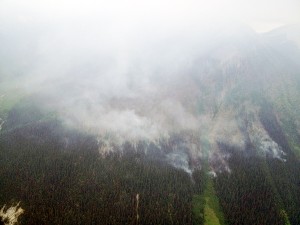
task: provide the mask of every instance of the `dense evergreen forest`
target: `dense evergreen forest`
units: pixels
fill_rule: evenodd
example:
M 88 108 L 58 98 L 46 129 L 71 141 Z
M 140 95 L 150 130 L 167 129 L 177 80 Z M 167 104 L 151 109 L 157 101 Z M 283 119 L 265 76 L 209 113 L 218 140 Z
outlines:
M 7 203 L 11 201 L 21 201 L 25 213 L 21 221 L 22 224 L 160 224 L 192 224 L 191 201 L 193 190 L 191 179 L 185 172 L 174 169 L 170 166 L 145 160 L 144 154 L 129 152 L 122 157 L 117 154 L 110 155 L 105 158 L 100 157 L 96 147 L 90 137 L 73 134 L 73 142 L 68 148 L 61 151 L 61 145 L 57 136 L 57 125 L 52 122 L 38 124 L 27 126 L 10 132 L 2 136 L 1 141 L 1 204 Z M 137 208 L 137 195 L 139 195 L 139 204 Z
M 105 1 L 83 0 L 41 1 L 0 0 L 0 225 L 300 225 L 300 23 L 300 0 L 256 1 L 198 1 L 171 0 L 157 1 L 119 0 Z
M 19 202 L 24 211 L 19 220 L 19 224 L 63 224 L 171 224 L 188 224 L 265 225 L 289 224 L 296 225 L 300 224 L 300 166 L 299 161 L 293 154 L 279 126 L 272 120 L 271 111 L 261 112 L 261 120 L 270 134 L 284 149 L 288 153 L 286 162 L 270 157 L 262 158 L 256 155 L 254 147 L 249 145 L 251 154 L 246 155 L 235 149 L 220 143 L 220 149 L 230 154 L 229 164 L 231 172 L 223 172 L 214 176 L 209 173 L 209 164 L 204 161 L 199 164 L 203 165 L 191 175 L 164 162 L 148 157 L 141 145 L 137 150 L 132 147 L 130 143 L 125 144 L 124 151 L 109 154 L 104 157 L 99 154 L 97 141 L 94 136 L 64 127 L 61 122 L 53 116 L 46 114 L 37 107 L 28 103 L 16 105 L 7 115 L 6 121 L 0 136 L 0 206 L 15 204 Z

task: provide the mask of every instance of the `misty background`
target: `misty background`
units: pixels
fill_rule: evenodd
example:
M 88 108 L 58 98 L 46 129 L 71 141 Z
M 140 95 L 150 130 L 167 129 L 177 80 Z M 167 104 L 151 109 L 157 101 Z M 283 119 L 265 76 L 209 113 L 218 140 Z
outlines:
M 0 5 L 0 46 L 1 99 L 11 92 L 16 92 L 37 98 L 41 108 L 55 113 L 67 126 L 87 132 L 99 137 L 100 152 L 113 151 L 129 141 L 134 145 L 140 141 L 155 143 L 159 146 L 163 142 L 172 142 L 174 135 L 181 134 L 182 140 L 166 158 L 189 172 L 187 161 L 205 156 L 222 161 L 229 156 L 220 153 L 219 144 L 226 143 L 239 149 L 246 150 L 249 143 L 261 143 L 261 151 L 271 151 L 274 157 L 283 158 L 281 148 L 268 135 L 258 117 L 259 107 L 252 99 L 268 96 L 272 87 L 271 81 L 275 79 L 279 84 L 285 76 L 295 77 L 300 67 L 299 54 L 299 15 L 300 3 L 296 1 L 261 1 L 243 2 L 231 0 L 229 3 L 218 0 L 212 1 L 121 1 L 100 2 L 88 1 L 13 1 L 1 0 Z M 262 33 L 286 24 L 294 24 L 266 33 Z M 245 118 L 251 118 L 251 126 L 245 123 Z

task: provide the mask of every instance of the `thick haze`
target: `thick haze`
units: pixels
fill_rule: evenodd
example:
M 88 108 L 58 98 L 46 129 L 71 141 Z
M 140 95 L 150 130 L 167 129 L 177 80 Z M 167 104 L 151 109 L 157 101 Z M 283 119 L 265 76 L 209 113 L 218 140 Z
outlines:
M 198 28 L 199 23 L 207 25 L 213 21 L 232 21 L 246 23 L 252 26 L 256 31 L 264 31 L 269 30 L 277 26 L 294 23 L 299 23 L 300 19 L 299 13 L 300 7 L 300 2 L 296 0 L 257 0 L 249 1 L 231 0 L 227 1 L 217 0 L 206 1 L 186 0 L 188 1 L 178 0 L 173 1 L 169 0 L 158 1 L 160 0 L 148 1 L 126 0 L 125 1 L 117 0 L 108 1 L 78 0 L 73 1 L 69 0 L 60 1 L 56 0 L 52 1 L 48 0 L 30 0 L 26 1 L 18 0 L 2 0 L 0 3 L 0 10 L 1 20 L 8 22 L 15 21 L 19 23 L 56 22 L 60 23 L 71 22 L 91 23 L 96 22 L 98 27 L 110 27 L 117 28 L 119 32 L 126 31 L 122 34 L 130 34 L 133 30 L 127 30 L 135 27 L 136 25 L 149 28 L 159 25 L 160 29 L 164 29 L 166 24 L 169 28 L 182 26 L 186 27 L 197 26 Z M 116 23 L 122 26 L 116 27 Z
M 265 31 L 278 26 L 300 21 L 300 2 L 295 0 L 281 1 L 220 1 L 133 1 L 32 1 L 0 0 L 0 70 L 3 82 L 9 80 L 21 90 L 30 94 L 36 94 L 43 98 L 45 107 L 54 111 L 69 125 L 91 132 L 102 137 L 109 136 L 120 144 L 127 140 L 135 141 L 146 140 L 157 142 L 162 139 L 168 140 L 173 134 L 184 133 L 186 147 L 194 158 L 201 157 L 199 138 L 206 143 L 216 150 L 218 142 L 226 142 L 243 149 L 246 145 L 247 139 L 233 110 L 222 107 L 231 86 L 234 76 L 227 75 L 233 70 L 248 76 L 255 72 L 242 68 L 250 62 L 245 59 L 255 53 L 261 43 L 261 37 L 255 31 Z M 266 132 L 250 138 L 268 139 Z M 177 157 L 176 153 L 167 157 L 172 159 Z M 109 142 L 104 148 L 111 150 Z M 274 143 L 276 154 L 280 151 Z M 257 119 L 253 122 L 261 126 Z M 221 83 L 226 80 L 226 87 Z

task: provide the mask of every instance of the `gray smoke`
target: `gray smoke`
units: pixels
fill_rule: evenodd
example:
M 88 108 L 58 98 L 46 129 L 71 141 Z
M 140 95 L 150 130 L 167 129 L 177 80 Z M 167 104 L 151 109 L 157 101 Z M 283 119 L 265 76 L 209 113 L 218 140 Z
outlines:
M 113 145 L 121 146 L 126 142 L 136 143 L 143 141 L 154 143 L 168 142 L 175 135 L 181 134 L 185 137 L 183 149 L 180 143 L 173 146 L 173 152 L 167 153 L 166 158 L 171 164 L 190 173 L 190 161 L 205 157 L 213 157 L 220 154 L 217 143 L 226 143 L 243 150 L 249 138 L 241 130 L 241 122 L 236 120 L 239 110 L 228 106 L 228 97 L 237 85 L 240 75 L 247 77 L 254 75 L 246 69 L 251 63 L 247 62 L 247 58 L 255 53 L 262 37 L 247 26 L 240 23 L 218 22 L 220 18 L 198 17 L 199 13 L 193 10 L 192 16 L 185 19 L 177 16 L 178 11 L 186 16 L 193 7 L 189 2 L 189 9 L 181 11 L 181 5 L 176 2 L 175 9 L 163 16 L 172 6 L 170 0 L 162 11 L 156 11 L 156 5 L 142 5 L 140 12 L 119 1 L 114 1 L 115 5 L 110 3 L 94 5 L 90 2 L 81 6 L 76 0 L 73 5 L 66 1 L 59 6 L 55 3 L 45 5 L 31 0 L 28 5 L 18 5 L 16 1 L 1 1 L 0 41 L 1 45 L 0 60 L 1 79 L 4 85 L 8 83 L 13 87 L 28 95 L 39 95 L 44 101 L 43 107 L 55 112 L 68 126 L 91 133 L 102 139 L 109 137 L 99 151 L 111 151 Z M 274 155 L 278 156 L 279 147 L 272 143 Z M 255 119 L 252 126 L 261 128 L 259 121 Z M 256 140 L 267 135 L 263 133 L 259 136 L 252 136 Z M 158 16 L 151 14 L 158 12 Z M 200 10 L 205 14 L 205 9 Z M 210 146 L 208 149 L 202 146 Z

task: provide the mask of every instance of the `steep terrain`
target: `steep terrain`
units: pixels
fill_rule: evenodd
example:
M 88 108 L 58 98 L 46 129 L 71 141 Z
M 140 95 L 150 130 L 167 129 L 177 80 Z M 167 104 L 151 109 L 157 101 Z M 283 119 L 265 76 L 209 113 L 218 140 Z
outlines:
M 19 202 L 24 211 L 19 220 L 21 224 L 216 224 L 224 225 L 237 224 L 261 225 L 266 224 L 300 224 L 300 50 L 297 43 L 298 26 L 293 26 L 263 34 L 258 34 L 248 28 L 232 30 L 217 37 L 207 46 L 203 47 L 201 42 L 195 41 L 191 44 L 193 51 L 184 52 L 185 46 L 176 47 L 177 39 L 157 44 L 160 62 L 151 62 L 152 49 L 144 49 L 146 54 L 122 71 L 111 71 L 105 63 L 101 69 L 97 68 L 97 61 L 79 64 L 67 71 L 66 75 L 40 76 L 33 74 L 43 72 L 48 73 L 42 64 L 17 73 L 2 61 L 0 99 L 0 205 L 14 206 Z M 176 49 L 184 55 L 179 59 L 170 57 Z M 15 64 L 25 63 L 11 55 Z M 108 78 L 116 73 L 116 79 Z

